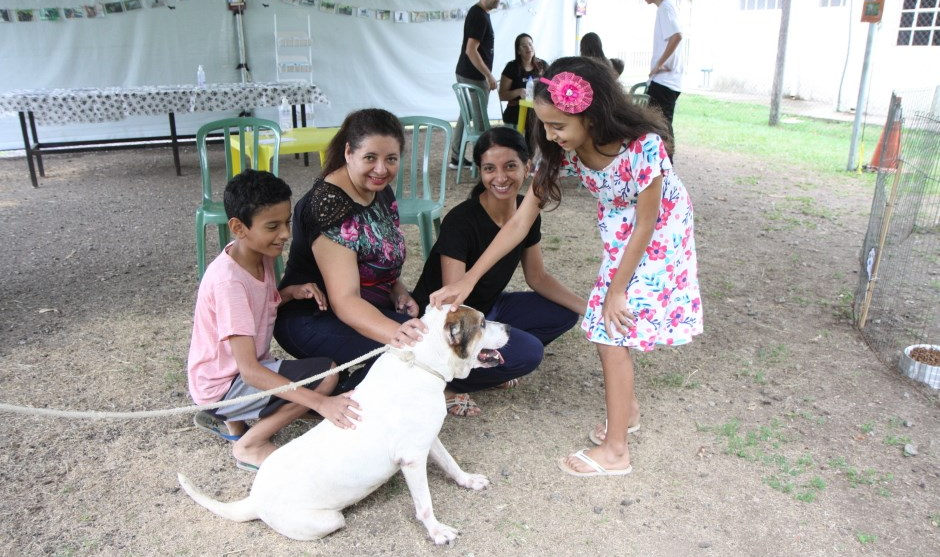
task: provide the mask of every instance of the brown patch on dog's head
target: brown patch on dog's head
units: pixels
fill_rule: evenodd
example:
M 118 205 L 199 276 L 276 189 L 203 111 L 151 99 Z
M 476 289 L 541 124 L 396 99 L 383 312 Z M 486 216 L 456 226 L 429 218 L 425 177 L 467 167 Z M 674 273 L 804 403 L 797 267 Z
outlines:
M 482 334 L 481 326 L 484 321 L 482 313 L 467 307 L 461 307 L 456 311 L 447 313 L 444 325 L 445 338 L 457 356 L 461 359 L 466 359 L 470 356 L 469 349 L 477 338 Z

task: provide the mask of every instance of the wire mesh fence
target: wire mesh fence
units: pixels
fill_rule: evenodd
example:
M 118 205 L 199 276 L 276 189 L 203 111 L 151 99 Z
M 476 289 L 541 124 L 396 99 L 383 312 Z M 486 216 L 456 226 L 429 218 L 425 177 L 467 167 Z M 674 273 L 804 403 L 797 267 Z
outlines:
M 933 90 L 892 94 L 888 117 L 873 161 L 878 171 L 868 228 L 860 255 L 860 278 L 856 292 L 854 309 L 858 328 L 877 357 L 887 365 L 896 365 L 904 348 L 914 344 L 940 345 L 940 98 Z

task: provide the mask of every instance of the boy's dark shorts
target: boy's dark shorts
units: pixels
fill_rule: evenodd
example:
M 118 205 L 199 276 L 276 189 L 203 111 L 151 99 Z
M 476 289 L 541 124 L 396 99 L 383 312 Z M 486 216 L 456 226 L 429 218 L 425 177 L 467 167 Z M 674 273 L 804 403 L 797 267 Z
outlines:
M 215 409 L 209 412 L 223 421 L 239 421 L 259 419 L 269 416 L 289 401 L 274 395 L 264 397 Z M 329 370 L 333 362 L 328 358 L 315 357 L 296 360 L 280 360 L 260 362 L 266 367 L 293 382 L 301 381 Z M 262 391 L 249 385 L 238 374 L 232 382 L 229 390 L 222 400 L 230 400 Z M 306 384 L 304 388 L 313 389 L 321 383 L 323 379 Z

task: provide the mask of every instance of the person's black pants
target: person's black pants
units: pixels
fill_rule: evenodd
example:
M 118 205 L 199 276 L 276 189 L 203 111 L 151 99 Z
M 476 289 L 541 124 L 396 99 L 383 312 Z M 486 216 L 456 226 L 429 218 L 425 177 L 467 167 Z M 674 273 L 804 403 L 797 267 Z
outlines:
M 675 137 L 672 124 L 676 103 L 680 93 L 662 85 L 656 82 L 651 82 L 646 91 L 650 98 L 650 105 L 661 110 L 667 121 L 669 132 L 673 140 L 673 145 L 675 145 Z

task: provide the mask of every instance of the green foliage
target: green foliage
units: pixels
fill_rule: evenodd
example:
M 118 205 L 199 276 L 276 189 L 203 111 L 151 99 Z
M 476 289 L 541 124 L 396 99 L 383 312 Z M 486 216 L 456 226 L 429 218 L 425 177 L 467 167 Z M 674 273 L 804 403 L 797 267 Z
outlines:
M 707 146 L 722 152 L 751 154 L 761 159 L 767 167 L 792 172 L 792 161 L 800 161 L 803 174 L 810 176 L 816 173 L 836 174 L 846 176 L 845 167 L 851 142 L 851 123 L 822 121 L 803 117 L 790 119 L 774 127 L 768 126 L 769 108 L 763 105 L 728 101 L 684 93 L 674 119 L 680 150 L 683 143 Z M 871 184 L 874 180 L 874 174 L 854 174 L 855 178 L 862 184 Z

